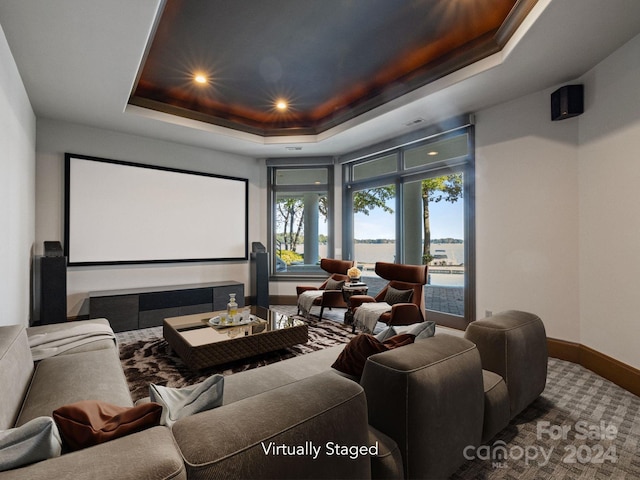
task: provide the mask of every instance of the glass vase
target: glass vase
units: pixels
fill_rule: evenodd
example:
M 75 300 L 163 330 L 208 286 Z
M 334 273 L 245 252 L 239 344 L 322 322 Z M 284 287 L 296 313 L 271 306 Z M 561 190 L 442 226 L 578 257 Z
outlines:
M 233 293 L 229 293 L 229 301 L 227 305 L 227 313 L 230 318 L 231 321 L 233 321 L 233 317 L 238 313 L 238 305 L 235 298 L 237 294 Z

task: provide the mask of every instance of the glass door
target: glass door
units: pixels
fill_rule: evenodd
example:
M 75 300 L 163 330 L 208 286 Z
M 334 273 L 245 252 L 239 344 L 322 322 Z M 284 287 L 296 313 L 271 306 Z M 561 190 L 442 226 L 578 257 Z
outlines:
M 440 172 L 418 179 L 412 179 L 403 183 L 402 220 L 404 264 L 428 264 L 428 282 L 425 288 L 425 303 L 428 318 L 441 324 L 460 325 L 465 315 L 465 278 L 466 274 L 465 241 L 464 174 L 462 170 L 445 173 Z
M 386 281 L 379 278 L 374 271 L 375 263 L 379 261 L 392 263 L 396 261 L 397 250 L 396 245 L 396 184 L 391 184 L 352 191 L 353 219 L 353 258 L 362 272 L 362 280 L 367 284 L 369 289 L 368 294 L 374 296 L 386 285 Z
M 428 319 L 443 325 L 464 330 L 469 323 L 475 319 L 475 269 L 474 142 L 473 128 L 468 126 L 389 150 L 345 162 L 343 170 L 344 186 L 343 219 L 343 258 L 353 259 L 364 268 L 364 279 L 374 287 L 369 290 L 373 295 L 386 284 L 372 272 L 376 261 L 421 265 L 427 264 L 429 268 L 428 281 L 425 290 L 425 303 Z

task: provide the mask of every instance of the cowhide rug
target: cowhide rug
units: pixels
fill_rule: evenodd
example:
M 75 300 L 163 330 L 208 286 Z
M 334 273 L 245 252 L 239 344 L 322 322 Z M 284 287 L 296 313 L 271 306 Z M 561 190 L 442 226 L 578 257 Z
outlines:
M 296 345 L 292 347 L 251 358 L 196 371 L 189 369 L 171 349 L 165 340 L 160 337 L 120 345 L 120 357 L 124 372 L 134 401 L 148 396 L 149 384 L 153 383 L 170 387 L 181 387 L 199 382 L 216 373 L 227 375 L 266 365 L 296 356 L 337 345 L 346 343 L 354 336 L 351 332 L 351 327 L 329 320 L 315 321 L 309 320 L 309 341 L 305 344 Z

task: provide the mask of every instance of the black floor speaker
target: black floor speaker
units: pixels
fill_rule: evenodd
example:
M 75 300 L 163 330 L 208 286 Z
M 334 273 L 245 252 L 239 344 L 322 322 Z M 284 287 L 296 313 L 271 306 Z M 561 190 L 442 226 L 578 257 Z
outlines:
M 264 246 L 258 242 L 253 242 L 250 265 L 250 273 L 252 294 L 256 298 L 251 302 L 255 305 L 263 307 L 268 309 L 270 304 L 269 293 L 269 257 Z
M 62 251 L 59 242 L 45 242 L 45 255 L 40 258 L 40 324 L 61 323 L 67 321 L 67 277 L 66 279 L 67 258 L 62 255 Z

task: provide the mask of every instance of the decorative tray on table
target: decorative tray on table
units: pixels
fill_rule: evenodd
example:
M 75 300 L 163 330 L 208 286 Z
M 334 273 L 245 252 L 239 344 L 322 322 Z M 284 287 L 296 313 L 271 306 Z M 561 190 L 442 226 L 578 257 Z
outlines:
M 208 320 L 209 325 L 215 328 L 223 328 L 246 325 L 251 323 L 257 320 L 257 317 L 254 315 L 246 315 L 238 314 L 232 318 L 219 316 L 216 316 Z

